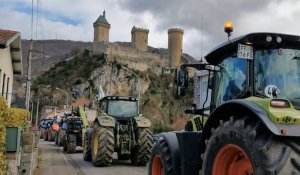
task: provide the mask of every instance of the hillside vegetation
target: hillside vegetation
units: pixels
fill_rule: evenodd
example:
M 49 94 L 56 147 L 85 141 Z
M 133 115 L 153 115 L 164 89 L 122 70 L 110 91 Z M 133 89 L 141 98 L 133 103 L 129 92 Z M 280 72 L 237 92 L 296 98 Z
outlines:
M 40 99 L 43 105 L 55 105 L 62 106 L 66 97 L 56 90 L 56 87 L 70 93 L 72 101 L 82 97 L 84 97 L 95 101 L 99 86 L 101 85 L 105 91 L 107 95 L 137 95 L 137 81 L 131 72 L 118 68 L 117 64 L 119 64 L 116 60 L 112 62 L 108 63 L 104 54 L 96 55 L 89 55 L 89 51 L 85 51 L 73 59 L 68 61 L 64 61 L 57 64 L 48 71 L 41 75 L 34 83 L 35 97 L 39 96 Z M 142 93 L 140 106 L 141 112 L 144 117 L 148 118 L 152 121 L 154 132 L 183 129 L 188 116 L 183 113 L 184 109 L 193 102 L 192 87 L 190 88 L 187 96 L 179 100 L 174 98 L 174 90 L 175 86 L 174 81 L 174 77 L 170 74 L 157 75 L 149 70 L 143 72 L 134 70 L 133 71 L 140 77 L 142 84 Z

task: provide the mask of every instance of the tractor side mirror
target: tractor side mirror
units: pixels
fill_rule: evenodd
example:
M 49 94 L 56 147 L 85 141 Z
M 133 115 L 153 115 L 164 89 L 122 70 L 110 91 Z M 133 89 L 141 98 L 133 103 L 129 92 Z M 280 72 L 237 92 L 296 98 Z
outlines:
M 176 80 L 177 85 L 177 89 L 176 93 L 177 97 L 186 95 L 188 86 L 188 71 L 185 69 L 180 69 L 177 74 L 177 82 Z

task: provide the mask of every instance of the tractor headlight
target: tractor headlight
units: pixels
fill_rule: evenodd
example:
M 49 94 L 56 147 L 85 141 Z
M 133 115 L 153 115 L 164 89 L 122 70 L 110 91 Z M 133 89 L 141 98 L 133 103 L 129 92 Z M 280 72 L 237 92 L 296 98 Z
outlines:
M 271 107 L 276 108 L 289 108 L 290 106 L 289 102 L 285 100 L 277 99 L 273 99 L 272 101 L 271 99 L 270 105 Z

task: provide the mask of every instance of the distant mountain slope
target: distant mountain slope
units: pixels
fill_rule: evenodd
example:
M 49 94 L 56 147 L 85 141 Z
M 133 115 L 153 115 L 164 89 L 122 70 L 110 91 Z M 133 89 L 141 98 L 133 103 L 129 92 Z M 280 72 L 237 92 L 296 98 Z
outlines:
M 43 72 L 47 71 L 57 63 L 67 59 L 73 56 L 73 52 L 77 52 L 82 51 L 86 48 L 92 47 L 92 43 L 90 42 L 73 41 L 67 40 L 36 40 L 38 41 L 34 41 L 33 47 L 34 53 L 33 52 L 32 70 L 32 74 L 35 75 L 39 75 Z M 27 73 L 27 60 L 30 42 L 30 40 L 22 40 L 22 49 L 23 65 L 24 75 L 28 74 Z M 43 55 L 43 50 L 44 52 L 44 58 Z

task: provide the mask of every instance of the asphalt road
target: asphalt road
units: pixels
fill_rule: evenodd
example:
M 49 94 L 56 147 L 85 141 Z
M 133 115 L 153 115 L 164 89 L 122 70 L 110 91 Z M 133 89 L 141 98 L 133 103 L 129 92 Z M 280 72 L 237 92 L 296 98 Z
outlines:
M 38 175 L 56 175 L 60 174 L 67 175 L 75 175 L 73 174 L 82 175 L 147 175 L 147 166 L 141 167 L 132 166 L 129 161 L 122 161 L 116 160 L 116 155 L 114 155 L 115 160 L 113 160 L 112 166 L 106 167 L 94 167 L 92 163 L 83 160 L 82 153 L 82 148 L 77 146 L 77 153 L 71 154 L 67 154 L 62 151 L 62 147 L 57 147 L 53 142 L 49 142 L 40 140 L 39 145 L 39 153 L 40 151 L 39 159 L 38 168 L 35 174 Z

